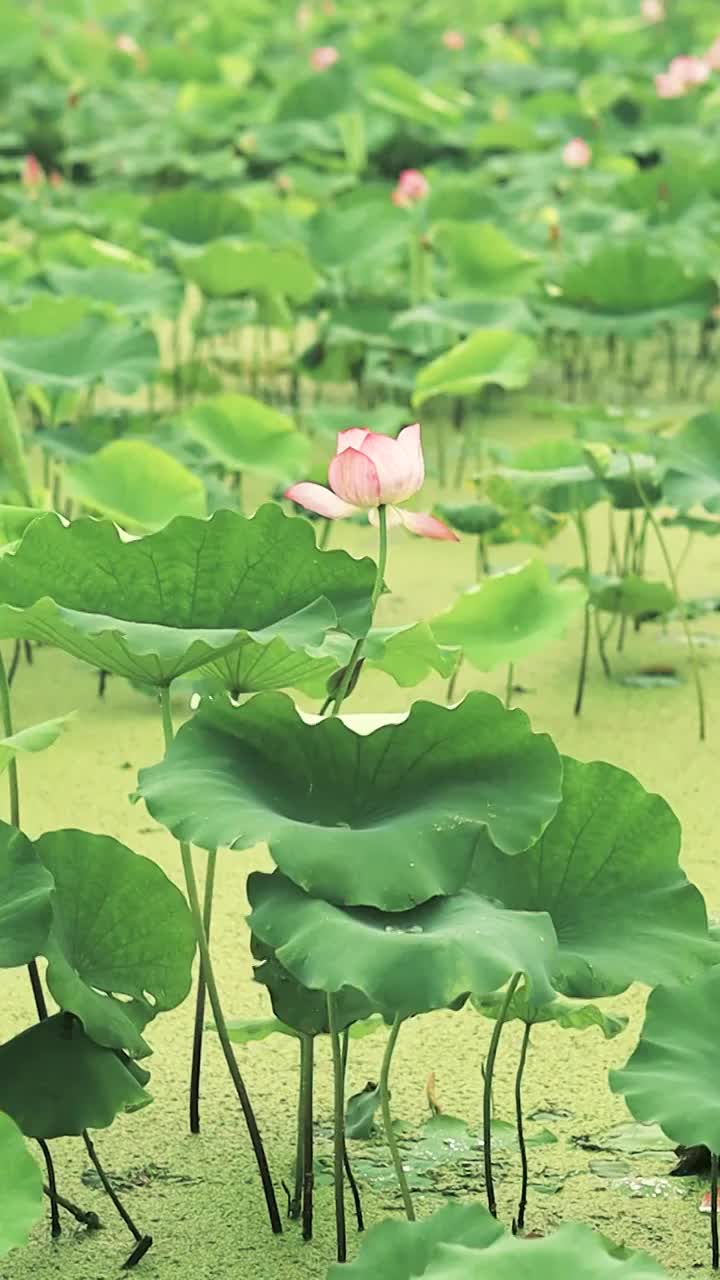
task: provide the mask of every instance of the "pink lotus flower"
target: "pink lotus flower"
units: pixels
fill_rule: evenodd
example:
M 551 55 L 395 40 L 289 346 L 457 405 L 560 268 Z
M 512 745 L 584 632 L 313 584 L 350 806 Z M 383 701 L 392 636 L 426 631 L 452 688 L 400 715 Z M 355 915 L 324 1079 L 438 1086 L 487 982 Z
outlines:
M 715 40 L 706 53 L 703 60 L 708 67 L 712 70 L 720 70 L 720 35 Z
M 668 74 L 684 83 L 687 88 L 693 87 L 703 84 L 710 76 L 710 67 L 703 59 L 695 56 L 680 55 L 672 59 L 668 68 Z
M 396 187 L 392 193 L 391 200 L 397 207 L 408 207 L 419 202 L 429 194 L 430 188 L 428 181 L 420 171 L 413 169 L 409 169 L 401 171 Z
M 333 46 L 319 46 L 312 50 L 310 57 L 310 62 L 311 66 L 315 71 L 320 72 L 327 70 L 335 64 L 339 60 L 340 56 L 339 51 Z
M 641 9 L 641 14 L 644 19 L 651 23 L 657 23 L 663 21 L 666 15 L 663 0 L 642 0 Z
M 459 51 L 465 48 L 465 39 L 463 33 L 457 30 L 448 30 L 443 33 L 442 41 L 446 48 L 455 51 Z
M 441 521 L 428 514 L 400 510 L 395 504 L 405 502 L 419 491 L 424 481 L 424 462 L 419 423 L 404 427 L 396 439 L 362 428 L 354 428 L 338 433 L 336 453 L 330 463 L 328 472 L 329 488 L 310 482 L 297 483 L 286 490 L 285 497 L 308 510 L 330 519 L 345 518 L 368 510 L 371 523 L 378 523 L 377 507 L 387 506 L 388 526 L 401 524 L 417 535 L 434 539 L 459 541 L 458 537 Z
M 133 57 L 137 56 L 140 52 L 140 47 L 133 36 L 127 33 L 121 33 L 116 37 L 115 44 L 116 49 L 120 52 Z
M 592 156 L 591 148 L 585 140 L 579 137 L 574 137 L 567 143 L 563 149 L 562 156 L 564 164 L 571 168 L 581 168 L 586 167 L 590 164 Z
M 667 72 L 662 72 L 655 75 L 655 87 L 658 98 L 665 99 L 670 99 L 684 96 L 687 90 L 683 81 Z
M 21 173 L 21 181 L 23 186 L 32 194 L 36 193 L 39 188 L 43 185 L 46 176 L 43 168 L 36 156 L 30 153 L 25 156 Z

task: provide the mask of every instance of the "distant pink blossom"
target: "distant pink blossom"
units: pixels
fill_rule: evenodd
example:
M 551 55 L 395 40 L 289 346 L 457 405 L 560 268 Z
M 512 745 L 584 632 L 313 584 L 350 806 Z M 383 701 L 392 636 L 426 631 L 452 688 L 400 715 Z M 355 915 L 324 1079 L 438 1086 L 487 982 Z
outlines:
M 442 38 L 443 43 L 449 50 L 458 51 L 464 49 L 465 45 L 465 38 L 461 31 L 451 29 L 444 32 Z
M 575 137 L 568 141 L 563 149 L 562 156 L 564 164 L 571 168 L 582 168 L 586 167 L 590 164 L 592 156 L 592 152 L 588 143 L 582 137 Z
M 43 168 L 36 156 L 30 153 L 25 156 L 21 173 L 21 180 L 22 184 L 31 194 L 35 194 L 45 181 L 46 176 Z
M 711 67 L 707 60 L 691 55 L 679 55 L 672 59 L 666 71 L 655 75 L 655 87 L 659 98 L 675 98 L 683 96 L 691 89 L 705 83 L 711 74 Z
M 323 0 L 322 8 L 323 12 L 326 16 L 332 16 L 336 13 L 336 8 L 334 0 Z
M 125 33 L 121 33 L 116 37 L 115 46 L 118 51 L 129 56 L 135 57 L 141 52 L 139 44 L 131 34 Z
M 340 57 L 339 51 L 333 46 L 319 46 L 312 50 L 310 57 L 310 62 L 311 66 L 315 71 L 320 72 L 325 71 L 337 63 Z
M 388 526 L 401 524 L 417 535 L 433 539 L 458 541 L 457 536 L 440 520 L 428 514 L 402 510 L 396 505 L 408 500 L 422 487 L 425 475 L 420 425 L 416 423 L 403 428 L 396 439 L 362 428 L 352 428 L 338 433 L 335 457 L 330 462 L 328 474 L 329 487 L 306 481 L 292 486 L 284 493 L 287 499 L 327 519 L 343 519 L 367 510 L 371 523 L 378 523 L 377 507 L 386 506 Z
M 58 188 L 63 185 L 64 179 L 58 170 L 54 169 L 50 171 L 48 179 L 50 185 L 54 188 Z
M 684 96 L 687 90 L 683 81 L 667 72 L 657 73 L 654 79 L 657 97 L 665 100 Z
M 306 31 L 312 22 L 313 14 L 312 6 L 307 3 L 301 3 L 296 10 L 296 26 L 302 32 Z
M 705 54 L 703 60 L 708 67 L 712 70 L 720 70 L 720 36 L 718 36 Z
M 413 169 L 407 169 L 400 172 L 397 184 L 391 195 L 392 202 L 399 207 L 409 207 L 426 198 L 430 190 L 430 186 L 426 178 L 420 171 Z
M 641 9 L 641 14 L 644 19 L 651 23 L 657 23 L 663 21 L 666 15 L 665 8 L 663 0 L 642 0 Z

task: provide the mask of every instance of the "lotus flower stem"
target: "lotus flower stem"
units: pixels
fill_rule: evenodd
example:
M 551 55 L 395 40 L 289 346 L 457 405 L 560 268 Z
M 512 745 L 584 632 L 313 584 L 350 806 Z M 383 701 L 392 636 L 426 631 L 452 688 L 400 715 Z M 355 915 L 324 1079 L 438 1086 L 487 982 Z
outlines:
M 344 1166 L 354 1205 L 358 1232 L 363 1232 L 365 1228 L 363 1209 L 359 1189 L 350 1162 L 346 1137 L 344 1137 Z M 347 1066 L 350 1040 L 348 1027 L 342 1033 L 341 1049 L 343 1078 L 343 1086 L 345 1090 L 347 1076 Z
M 32 486 L 22 441 L 22 437 L 14 407 L 4 375 L 0 373 L 0 451 L 5 469 L 12 486 L 18 492 L 21 502 L 27 506 L 33 506 Z
M 328 1026 L 331 1044 L 333 1064 L 334 1098 L 334 1182 L 337 1252 L 337 1260 L 341 1263 L 345 1262 L 347 1256 L 344 1186 L 344 1143 L 345 1135 L 344 1124 L 344 1087 L 341 1045 L 337 1025 L 335 994 L 327 992 L 327 1004 Z
M 152 1236 L 141 1232 L 122 1203 L 113 1186 L 97 1154 L 92 1140 L 88 1131 L 84 1130 L 82 1135 L 88 1155 L 93 1165 L 105 1191 L 119 1215 L 136 1242 L 136 1247 L 121 1269 L 130 1269 L 145 1255 L 154 1242 Z
M 387 558 L 388 541 L 387 536 L 387 511 L 386 506 L 381 504 L 378 508 L 379 550 L 375 581 L 371 602 L 371 611 L 373 616 L 380 596 L 383 589 Z M 363 637 L 356 641 L 332 706 L 331 716 L 337 716 L 348 693 L 353 686 L 353 680 L 358 663 L 362 655 Z
M 402 1162 L 396 1136 L 393 1127 L 390 1105 L 389 1076 L 392 1059 L 402 1022 L 401 1014 L 396 1014 L 388 1039 L 380 1073 L 379 1088 L 381 1111 L 386 1139 L 390 1152 L 396 1176 L 402 1197 L 406 1215 L 409 1221 L 415 1221 L 416 1217 L 412 1198 Z
M 302 1110 L 302 1230 L 303 1240 L 308 1241 L 312 1239 L 313 1229 L 314 1154 L 313 1109 L 314 1083 L 314 1038 L 308 1036 L 301 1039 L 301 1088 Z
M 630 468 L 638 492 L 658 542 L 667 570 L 672 590 L 680 609 L 680 617 L 686 640 L 695 684 L 698 708 L 698 725 L 700 742 L 706 739 L 706 710 L 698 656 L 691 629 L 684 611 L 680 597 L 678 580 L 669 550 L 659 522 L 656 517 L 634 464 L 632 454 L 627 454 Z
M 264 1148 L 251 1102 L 233 1052 L 214 974 L 207 937 L 205 930 L 190 846 L 185 841 L 179 843 L 186 889 L 198 946 L 201 966 L 216 1028 L 227 1067 L 242 1108 L 258 1167 L 272 1229 L 275 1234 L 282 1233 L 282 1222 Z M 168 750 L 174 736 L 169 687 L 164 685 L 161 690 L 161 708 L 165 745 Z
M 199 970 L 196 999 L 190 1081 L 189 1112 L 191 1133 L 198 1134 L 200 1130 L 199 1100 L 206 998 L 207 990 L 202 965 Z M 208 851 L 203 907 L 203 924 L 209 942 L 211 923 L 214 887 L 217 857 L 217 850 L 213 849 Z
M 712 1267 L 715 1271 L 720 1268 L 720 1246 L 718 1236 L 718 1208 L 717 1204 L 718 1188 L 718 1176 L 719 1158 L 717 1153 L 711 1153 L 711 1194 L 710 1207 L 712 1254 Z
M 508 665 L 507 671 L 505 695 L 505 705 L 507 709 L 511 709 L 514 684 L 514 665 L 511 661 Z
M 48 1144 L 44 1139 L 37 1139 L 45 1161 L 48 1181 L 48 1196 L 50 1200 L 51 1212 L 51 1236 L 54 1240 L 61 1235 L 62 1231 L 59 1214 L 59 1204 L 55 1172 L 54 1166 Z
M 516 1223 L 519 1231 L 524 1230 L 528 1185 L 528 1161 L 524 1130 L 524 1122 L 522 1106 L 522 1086 L 532 1027 L 532 1023 L 526 1023 L 523 1036 L 515 1083 L 515 1100 L 517 1137 L 522 1171 L 520 1196 Z
M 43 1192 L 50 1199 L 55 1201 L 57 1205 L 66 1210 L 77 1222 L 91 1230 L 98 1230 L 102 1225 L 98 1216 L 94 1211 L 85 1211 L 61 1195 L 56 1190 L 53 1194 L 49 1185 L 43 1183 Z
M 522 972 L 517 972 L 512 976 L 494 1026 L 486 1059 L 483 1084 L 483 1142 L 484 1170 L 489 1213 L 497 1218 L 497 1208 L 492 1169 L 492 1089 L 495 1063 L 503 1027 L 507 1017 L 513 997 L 522 978 Z
M 446 696 L 446 705 L 451 706 L 454 700 L 457 682 L 461 671 L 463 660 L 462 653 L 454 671 L 450 678 L 447 689 Z
M 577 717 L 581 712 L 588 665 L 590 633 L 590 618 L 592 607 L 588 599 L 585 607 L 584 615 L 582 649 L 578 674 L 578 684 L 574 709 L 574 713 Z M 589 592 L 592 569 L 589 539 L 583 511 L 579 507 L 574 514 L 574 519 L 582 552 L 583 564 L 586 586 Z

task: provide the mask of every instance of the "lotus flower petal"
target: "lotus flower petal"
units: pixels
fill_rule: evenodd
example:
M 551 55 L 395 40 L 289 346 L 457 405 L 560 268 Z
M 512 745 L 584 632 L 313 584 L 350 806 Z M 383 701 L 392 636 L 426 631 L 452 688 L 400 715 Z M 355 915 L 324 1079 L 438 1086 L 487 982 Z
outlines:
M 378 506 L 382 500 L 380 480 L 376 467 L 372 459 L 355 448 L 346 448 L 332 459 L 329 468 L 328 476 L 331 489 L 346 503 L 366 509 Z
M 459 541 L 458 536 L 440 520 L 430 514 L 401 510 L 397 512 L 404 526 L 411 532 L 419 536 L 437 540 L 444 540 Z
M 357 513 L 358 508 L 344 501 L 329 489 L 323 486 L 309 482 L 303 482 L 291 486 L 285 493 L 284 497 L 315 513 L 330 519 L 345 518 Z

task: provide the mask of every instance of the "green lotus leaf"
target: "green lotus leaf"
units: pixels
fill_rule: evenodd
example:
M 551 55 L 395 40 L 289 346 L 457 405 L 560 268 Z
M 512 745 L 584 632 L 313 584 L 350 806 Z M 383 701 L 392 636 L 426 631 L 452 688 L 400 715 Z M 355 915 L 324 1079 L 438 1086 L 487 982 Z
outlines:
M 274 247 L 258 243 L 242 243 L 232 240 L 215 240 L 199 251 L 181 253 L 178 259 L 178 266 L 185 278 L 193 282 L 210 298 L 227 297 L 246 292 L 265 294 L 281 290 L 282 294 L 298 304 L 310 299 L 318 283 L 318 277 L 304 249 L 300 245 Z
M 586 592 L 579 584 L 556 583 L 544 562 L 535 558 L 518 567 L 486 579 L 460 596 L 448 611 L 430 621 L 431 632 L 439 644 L 458 646 L 471 664 L 480 670 L 490 670 L 498 665 L 518 661 L 539 649 L 563 632 L 570 619 L 585 604 Z
M 27 1137 L 51 1139 L 63 1136 L 79 1136 L 84 1129 L 107 1128 L 119 1113 L 138 1111 L 152 1100 L 145 1087 L 150 1075 L 123 1054 L 99 1046 L 86 1036 L 80 1023 L 69 1014 L 59 1013 L 31 1027 L 0 1046 L 0 1110 L 6 1111 Z
M 205 446 L 213 457 L 233 471 L 250 471 L 269 475 L 281 481 L 295 478 L 306 470 L 309 462 L 310 443 L 308 438 L 297 430 L 291 418 L 266 404 L 249 396 L 226 394 L 195 404 L 180 417 L 180 425 L 193 438 Z
M 309 895 L 278 871 L 268 875 L 256 871 L 248 877 L 249 923 L 254 935 L 273 949 L 280 964 L 299 982 L 313 990 L 336 992 L 350 987 L 363 993 L 389 1023 L 398 1015 L 403 1019 L 436 1009 L 454 1007 L 471 992 L 488 993 L 502 986 L 517 972 L 524 973 L 532 1002 L 543 1004 L 554 996 L 550 977 L 558 963 L 556 935 L 548 914 L 507 910 L 466 889 L 452 896 L 434 898 L 406 912 L 386 912 L 367 907 L 342 907 Z
M 447 130 L 448 125 L 457 124 L 462 118 L 462 111 L 459 105 L 424 85 L 416 78 L 397 66 L 389 65 L 372 66 L 366 78 L 366 94 L 370 103 L 384 111 L 408 120 L 416 124 Z
M 0 968 L 9 968 L 27 964 L 44 950 L 52 919 L 51 898 L 53 887 L 52 878 L 43 866 L 33 845 L 22 832 L 4 823 L 0 823 Z
M 368 1140 L 376 1133 L 375 1116 L 381 1104 L 381 1096 L 379 1086 L 369 1082 L 364 1089 L 348 1098 L 345 1110 L 345 1137 L 349 1140 Z
M 350 205 L 339 203 L 337 207 L 321 208 L 309 223 L 309 243 L 313 261 L 326 270 L 363 271 L 396 256 L 407 244 L 408 228 L 391 203 L 385 190 L 381 198 Z
M 259 694 L 237 709 L 209 705 L 180 729 L 163 762 L 139 773 L 139 789 L 152 815 L 179 837 L 206 847 L 248 848 L 266 840 L 277 866 L 303 888 L 334 901 L 399 911 L 440 894 L 455 892 L 465 883 L 478 833 L 486 826 L 493 842 L 506 853 L 519 853 L 538 837 L 557 808 L 560 794 L 560 760 L 549 737 L 532 733 L 525 713 L 507 710 L 491 694 L 471 693 L 453 710 L 423 701 L 415 702 L 406 719 L 361 736 L 334 717 L 312 725 L 303 720 L 291 700 L 282 694 Z
M 220 191 L 203 190 L 195 185 L 159 194 L 152 199 L 142 214 L 142 221 L 147 225 L 165 233 L 172 239 L 192 245 L 204 245 L 211 241 L 224 237 L 240 236 L 249 231 L 252 225 L 252 216 L 248 208 L 232 197 Z
M 127 271 L 117 267 L 102 267 L 80 268 L 59 265 L 48 269 L 47 276 L 51 287 L 60 294 L 71 295 L 72 300 L 85 299 L 111 307 L 126 315 L 135 316 L 175 315 L 183 301 L 183 284 L 170 272 L 158 270 L 151 273 L 142 273 Z
M 438 299 L 420 304 L 395 316 L 390 327 L 392 332 L 402 336 L 405 330 L 420 326 L 436 326 L 463 337 L 477 329 L 495 328 L 532 333 L 538 326 L 525 302 L 517 298 L 474 298 Z
M 25 384 L 36 383 L 45 388 L 64 389 L 81 389 L 102 382 L 113 391 L 123 395 L 132 394 L 156 375 L 159 365 L 159 350 L 156 338 L 152 332 L 94 318 L 60 334 L 44 338 L 8 338 L 0 340 L 0 369 Z
M 116 521 L 131 531 L 151 532 L 160 529 L 176 515 L 203 517 L 206 512 L 206 493 L 202 480 L 168 453 L 145 441 L 134 439 L 120 439 L 104 446 L 84 459 L 75 460 L 66 468 L 68 491 L 85 506 Z
M 587 462 L 585 449 L 575 441 L 545 441 L 522 451 L 515 459 L 513 466 L 498 466 L 493 473 L 508 483 L 529 502 L 537 502 L 555 513 L 570 513 L 585 510 L 607 495 L 608 487 L 606 483 L 616 479 L 626 479 L 634 473 L 644 481 L 654 475 L 657 463 L 652 455 L 634 454 L 631 461 L 625 453 L 613 453 L 600 477 L 597 470 Z
M 327 1280 L 374 1280 L 414 1280 L 425 1275 L 430 1261 L 440 1244 L 452 1243 L 461 1244 L 473 1249 L 484 1249 L 505 1233 L 502 1225 L 481 1205 L 448 1202 L 428 1217 L 413 1223 L 387 1220 L 372 1227 L 363 1238 L 358 1257 L 348 1265 L 333 1264 L 328 1273 Z
M 235 689 L 235 650 L 256 653 L 276 640 L 288 652 L 319 648 L 328 630 L 337 626 L 359 636 L 368 627 L 375 570 L 371 560 L 355 561 L 343 551 L 319 552 L 308 521 L 285 516 L 276 504 L 266 504 L 250 520 L 225 509 L 206 521 L 179 517 L 157 533 L 127 543 L 110 522 L 80 519 L 65 528 L 56 515 L 46 515 L 29 526 L 15 554 L 0 559 L 0 634 L 49 642 L 96 666 L 146 684 L 160 685 L 209 663 L 217 677 Z
M 148 274 L 152 271 L 152 262 L 117 244 L 97 237 L 91 236 L 82 231 L 71 229 L 58 235 L 45 237 L 41 243 L 42 257 L 46 263 L 65 263 L 73 266 L 86 268 L 97 267 L 113 267 Z
M 570 264 L 558 280 L 558 303 L 603 316 L 627 318 L 638 312 L 656 312 L 689 305 L 698 314 L 705 313 L 714 300 L 715 290 L 709 270 L 698 270 L 680 253 L 674 253 L 652 238 L 645 236 L 641 238 L 602 238 L 599 244 L 592 245 L 586 254 Z
M 526 294 L 538 270 L 538 255 L 520 247 L 490 222 L 473 222 L 446 220 L 437 224 L 434 234 L 434 243 L 448 263 L 449 272 L 448 289 L 451 294 L 465 294 L 476 292 L 507 296 L 515 293 Z
M 663 483 L 663 491 L 667 502 L 684 511 L 699 504 L 714 514 L 720 514 L 720 413 L 708 413 L 694 417 L 671 439 L 667 460 L 667 470 Z
M 504 1013 L 504 1021 L 520 1020 L 527 1025 L 552 1022 L 564 1029 L 582 1031 L 596 1027 L 601 1030 L 605 1039 L 612 1039 L 626 1029 L 629 1019 L 623 1015 L 613 1015 L 596 1004 L 557 998 L 539 1008 L 531 1005 L 524 990 L 518 990 L 514 995 L 508 1008 Z M 496 1020 L 505 1005 L 505 993 L 497 992 L 487 996 L 472 996 L 471 1002 L 476 1010 L 485 1017 Z
M 622 578 L 606 579 L 593 579 L 591 583 L 591 595 L 593 604 L 599 610 L 631 617 L 636 617 L 646 614 L 666 614 L 676 607 L 676 597 L 670 588 L 661 582 L 650 582 L 633 573 Z
M 499 329 L 479 330 L 420 370 L 416 379 L 412 402 L 416 408 L 437 395 L 463 396 L 476 394 L 485 386 L 491 384 L 510 389 L 525 387 L 540 355 L 534 341 L 525 335 Z
M 480 501 L 457 504 L 445 503 L 436 503 L 435 509 L 442 519 L 454 529 L 467 534 L 482 536 L 489 534 L 502 525 L 507 515 L 506 511 L 494 503 L 487 501 Z
M 275 1017 L 235 1020 L 229 1019 L 227 1025 L 228 1034 L 231 1042 L 241 1044 L 263 1041 L 271 1036 L 278 1034 L 295 1039 L 299 1036 L 298 1032 Z M 213 1029 L 215 1024 L 210 1024 L 208 1029 Z
M 428 623 L 420 622 L 404 626 L 371 629 L 365 641 L 363 655 L 366 667 L 386 673 L 401 687 L 414 687 L 434 671 L 444 679 L 449 679 L 458 666 L 461 654 L 457 648 L 440 647 Z M 339 667 L 343 667 L 350 659 L 352 643 L 346 636 L 332 634 L 327 637 L 321 653 L 334 655 Z M 318 676 L 321 668 L 317 660 Z
M 630 773 L 603 762 L 583 763 L 564 756 L 563 799 L 555 817 L 533 848 L 513 860 L 502 857 L 485 836 L 479 840 L 470 884 L 474 890 L 515 910 L 546 911 L 552 916 L 560 947 L 560 966 L 554 980 L 557 990 L 573 998 L 590 999 L 623 991 L 633 980 L 651 984 L 691 977 L 716 960 L 720 953 L 708 934 L 705 906 L 700 892 L 687 881 L 678 864 L 681 834 L 677 818 L 662 797 L 648 793 Z
M 44 510 L 31 507 L 4 505 L 0 504 L 0 554 L 4 554 L 8 549 L 13 547 L 20 539 L 28 526 L 35 520 L 45 514 Z
M 74 713 L 28 727 L 0 740 L 0 774 L 4 771 L 12 760 L 20 753 L 36 753 L 47 749 L 54 744 L 69 725 L 74 717 Z
M 25 1244 L 32 1228 L 43 1214 L 43 1180 L 39 1167 L 28 1151 L 22 1133 L 8 1115 L 0 1112 L 0 1259 L 15 1248 Z
M 155 862 L 138 855 L 114 839 L 77 830 L 64 830 L 44 834 L 34 843 L 41 861 L 54 880 L 52 930 L 44 951 L 48 959 L 47 984 L 59 1007 L 78 1016 L 89 1036 L 100 1045 L 141 1056 L 150 1051 L 139 1033 L 153 1017 L 182 1003 L 190 988 L 195 939 L 190 913 L 183 896 Z
M 312 1036 L 329 1033 L 325 991 L 310 989 L 295 978 L 279 961 L 273 949 L 257 937 L 253 937 L 251 943 L 253 958 L 259 962 L 254 969 L 254 980 L 267 987 L 274 1013 L 283 1024 L 292 1028 L 295 1033 Z M 344 985 L 337 994 L 335 1010 L 338 1030 L 350 1029 L 370 1017 L 374 1009 L 363 992 Z
M 95 309 L 91 300 L 80 297 L 57 298 L 46 292 L 34 294 L 27 302 L 20 305 L 0 309 L 0 338 L 45 338 L 62 334 L 68 329 L 72 329 L 86 321 L 90 312 Z
M 672 1142 L 685 1146 L 706 1145 L 714 1152 L 720 1152 L 720 1101 L 716 1085 L 715 1057 L 720 1029 L 720 965 L 679 986 L 658 986 L 648 999 L 642 1033 L 637 1046 L 624 1068 L 610 1072 L 610 1084 L 614 1092 L 623 1094 L 631 1113 L 640 1122 L 658 1124 Z
M 352 106 L 353 94 L 353 81 L 346 64 L 341 61 L 325 71 L 320 77 L 315 71 L 294 81 L 280 97 L 276 109 L 276 117 L 278 121 L 316 120 L 325 121 Z
M 538 1240 L 505 1234 L 485 1249 L 480 1250 L 452 1244 L 440 1245 L 424 1273 L 425 1280 L 557 1280 L 561 1277 L 570 1277 L 574 1280 L 667 1280 L 667 1273 L 645 1254 L 615 1248 L 603 1237 L 581 1224 L 565 1224 L 555 1233 Z

